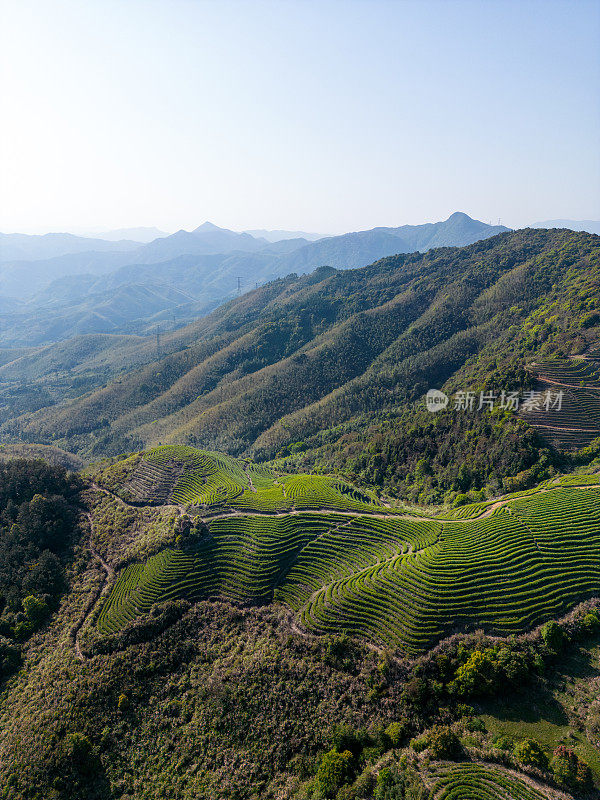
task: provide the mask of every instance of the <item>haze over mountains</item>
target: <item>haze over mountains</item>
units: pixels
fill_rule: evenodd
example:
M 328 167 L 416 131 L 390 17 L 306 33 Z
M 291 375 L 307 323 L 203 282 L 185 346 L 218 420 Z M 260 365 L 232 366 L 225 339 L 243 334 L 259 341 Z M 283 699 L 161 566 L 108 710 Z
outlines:
M 101 238 L 97 239 L 75 235 L 68 233 L 49 233 L 44 235 L 8 234 L 0 233 L 0 262 L 23 261 L 48 259 L 69 254 L 88 252 L 130 252 L 139 247 L 139 242 L 123 239 L 111 242 Z
M 281 240 L 302 238 L 308 241 L 314 241 L 326 237 L 326 234 L 322 234 L 299 231 L 275 230 L 256 229 L 244 231 L 247 233 L 258 238 L 263 238 L 271 242 L 276 242 Z
M 0 238 L 0 342 L 6 346 L 37 346 L 88 333 L 148 333 L 160 324 L 163 330 L 181 325 L 207 313 L 240 292 L 291 273 L 305 274 L 324 264 L 341 269 L 361 267 L 386 256 L 446 246 L 463 246 L 506 230 L 503 226 L 491 226 L 458 212 L 442 222 L 358 231 L 311 241 L 296 232 L 274 231 L 234 232 L 206 222 L 191 232 L 181 230 L 142 244 L 126 239 L 115 241 L 77 237 L 70 234 L 49 234 L 44 236 L 4 235 Z M 290 238 L 279 238 L 289 232 Z
M 587 220 L 554 219 L 533 223 L 530 227 L 537 228 L 564 228 L 576 231 L 582 231 L 596 234 L 600 234 L 600 221 Z
M 159 237 L 165 237 L 170 234 L 155 227 L 143 227 L 123 228 L 112 230 L 104 231 L 100 229 L 92 231 L 80 231 L 79 235 L 84 236 L 88 236 L 109 241 L 118 241 L 124 239 L 132 240 L 141 244 L 150 242 Z

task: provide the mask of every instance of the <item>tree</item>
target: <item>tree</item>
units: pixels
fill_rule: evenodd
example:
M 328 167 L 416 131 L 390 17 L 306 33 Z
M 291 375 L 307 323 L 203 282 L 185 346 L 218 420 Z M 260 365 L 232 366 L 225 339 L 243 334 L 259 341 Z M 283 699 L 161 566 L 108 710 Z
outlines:
M 547 768 L 548 764 L 548 759 L 540 744 L 534 739 L 528 738 L 517 742 L 513 752 L 518 761 L 525 765 L 534 766 L 542 770 Z
M 23 599 L 23 610 L 28 620 L 36 627 L 42 624 L 48 616 L 50 612 L 48 605 L 43 599 L 30 595 Z
M 580 760 L 574 751 L 560 744 L 554 751 L 550 764 L 550 768 L 556 781 L 563 786 L 570 787 L 586 788 L 589 784 L 591 779 L 591 772 L 589 767 L 584 761 Z
M 326 798 L 330 798 L 334 796 L 337 791 L 347 779 L 351 777 L 350 770 L 350 766 L 353 759 L 352 753 L 347 750 L 341 753 L 335 750 L 331 750 L 323 756 L 316 777 L 318 787 Z
M 379 771 L 376 782 L 375 796 L 376 800 L 384 797 L 386 790 L 393 785 L 393 777 L 390 768 L 384 768 Z
M 0 680 L 1 680 L 9 675 L 17 669 L 21 660 L 20 649 L 13 644 L 10 640 L 5 637 L 0 635 Z
M 547 647 L 554 652 L 557 653 L 561 651 L 564 645 L 565 639 L 565 635 L 561 626 L 553 620 L 544 624 L 541 629 L 542 638 Z
M 48 550 L 43 550 L 38 559 L 30 568 L 23 580 L 23 588 L 24 592 L 35 595 L 48 595 L 52 597 L 58 596 L 64 588 L 65 583 L 64 572 L 59 559 L 56 555 Z
M 65 743 L 65 753 L 72 769 L 75 774 L 84 774 L 89 772 L 95 767 L 95 759 L 92 744 L 86 735 L 77 732 L 67 735 Z
M 452 686 L 458 695 L 463 696 L 482 694 L 490 694 L 496 689 L 498 673 L 498 668 L 495 651 L 491 648 L 483 650 L 475 650 L 463 665 L 458 668 Z
M 399 747 L 406 736 L 407 730 L 407 725 L 403 722 L 393 722 L 387 727 L 385 732 L 389 740 L 392 747 L 395 748 Z
M 462 749 L 459 738 L 449 726 L 437 725 L 433 727 L 428 736 L 428 745 L 431 756 L 436 759 L 457 759 L 461 757 L 462 753 Z
M 359 754 L 362 748 L 365 743 L 366 735 L 364 731 L 357 731 L 348 725 L 340 724 L 334 728 L 331 741 L 333 749 L 339 752 L 349 751 L 355 756 Z

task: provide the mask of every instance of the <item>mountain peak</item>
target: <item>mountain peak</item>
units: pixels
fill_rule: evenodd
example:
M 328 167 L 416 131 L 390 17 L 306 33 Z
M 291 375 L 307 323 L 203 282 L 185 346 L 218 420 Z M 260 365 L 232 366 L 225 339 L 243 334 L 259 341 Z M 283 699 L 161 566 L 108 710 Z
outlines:
M 454 221 L 474 221 L 469 215 L 463 212 L 459 212 L 457 211 L 450 215 L 450 217 L 446 220 L 447 222 Z
M 195 229 L 191 233 L 201 233 L 218 231 L 225 230 L 221 228 L 208 221 L 207 221 Z

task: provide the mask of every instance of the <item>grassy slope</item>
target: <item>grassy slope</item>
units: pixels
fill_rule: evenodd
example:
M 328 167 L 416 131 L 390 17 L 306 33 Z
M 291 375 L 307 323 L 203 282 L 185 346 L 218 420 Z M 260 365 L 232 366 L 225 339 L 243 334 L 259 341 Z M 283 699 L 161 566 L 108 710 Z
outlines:
M 79 616 L 89 594 L 101 579 L 93 561 L 76 565 L 72 590 L 52 624 L 30 642 L 23 671 L 9 682 L 0 698 L 0 795 L 5 800 L 104 800 L 120 797 L 149 800 L 177 797 L 181 800 L 308 797 L 301 785 L 316 772 L 319 754 L 330 747 L 333 728 L 339 723 L 372 729 L 409 714 L 402 693 L 407 682 L 404 670 L 382 672 L 379 654 L 348 644 L 339 655 L 333 639 L 317 640 L 293 632 L 285 615 L 265 609 L 238 609 L 226 604 L 200 604 L 189 610 L 181 609 L 168 627 L 142 633 L 119 649 L 82 662 L 76 658 L 68 633 Z M 406 753 L 427 786 L 442 785 L 446 776 L 470 792 L 474 783 L 463 771 L 475 771 L 478 779 L 497 786 L 491 800 L 514 800 L 515 794 L 500 794 L 501 786 L 533 787 L 544 800 L 568 796 L 497 765 L 435 763 L 402 748 L 381 757 L 376 750 L 363 762 L 362 791 L 349 797 L 372 798 L 375 778 L 381 768 L 395 764 Z M 460 722 L 454 724 L 475 762 L 489 752 L 497 719 L 483 706 L 488 734 L 470 734 Z M 71 734 L 85 735 L 93 751 L 82 769 L 73 758 L 69 743 Z M 582 691 L 593 692 L 593 673 L 574 678 Z M 564 719 L 565 733 L 578 737 L 576 716 Z M 515 714 L 523 705 L 523 696 L 506 694 Z M 555 682 L 567 679 L 572 665 L 567 659 Z M 592 661 L 595 650 L 582 648 L 577 657 Z M 544 740 L 542 726 L 523 730 Z M 412 717 L 413 732 L 426 722 Z
M 482 503 L 435 515 L 415 517 L 384 505 L 327 476 L 278 476 L 230 457 L 183 447 L 162 447 L 95 472 L 95 481 L 138 503 L 186 503 L 195 519 L 177 541 L 167 540 L 146 562 L 132 564 L 122 571 L 99 617 L 99 631 L 113 634 L 157 602 L 170 599 L 219 597 L 240 602 L 263 603 L 278 600 L 291 607 L 306 630 L 333 634 L 345 629 L 371 642 L 413 653 L 422 651 L 457 628 L 481 627 L 503 634 L 521 632 L 570 609 L 576 602 L 596 594 L 600 576 L 597 565 L 600 545 L 600 476 L 574 476 L 492 502 Z M 150 491 L 162 486 L 158 500 Z

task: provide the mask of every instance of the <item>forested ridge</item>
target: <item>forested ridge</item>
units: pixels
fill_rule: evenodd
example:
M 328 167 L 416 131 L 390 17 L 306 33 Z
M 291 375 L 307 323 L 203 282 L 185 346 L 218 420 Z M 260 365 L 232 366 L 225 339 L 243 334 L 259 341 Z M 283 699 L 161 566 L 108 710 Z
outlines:
M 368 267 L 344 271 L 323 268 L 299 279 L 293 276 L 253 291 L 176 334 L 163 345 L 175 352 L 140 369 L 127 372 L 103 388 L 75 400 L 14 419 L 2 426 L 4 437 L 56 444 L 92 457 L 163 443 L 185 443 L 265 460 L 292 456 L 288 468 L 303 453 L 300 463 L 315 468 L 342 469 L 357 479 L 380 484 L 412 499 L 440 500 L 450 490 L 457 491 L 456 460 L 443 457 L 442 441 L 459 446 L 463 457 L 473 459 L 472 480 L 460 480 L 468 488 L 502 489 L 504 479 L 532 469 L 531 480 L 543 476 L 543 466 L 561 460 L 542 438 L 508 413 L 494 417 L 483 412 L 461 420 L 449 410 L 434 421 L 421 409 L 421 398 L 428 388 L 527 390 L 533 383 L 526 364 L 543 356 L 564 357 L 584 351 L 598 342 L 598 236 L 561 230 L 525 230 L 503 234 L 463 248 L 447 248 L 387 258 Z M 422 458 L 421 472 L 433 476 L 416 486 L 411 476 Z M 366 443 L 371 456 L 355 458 L 355 451 Z

